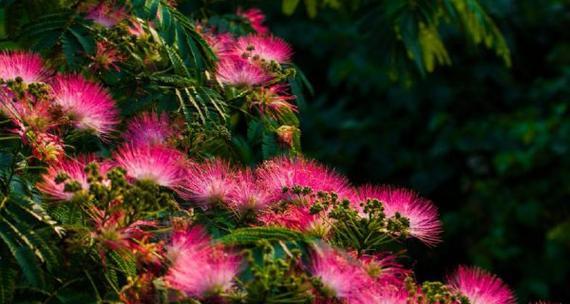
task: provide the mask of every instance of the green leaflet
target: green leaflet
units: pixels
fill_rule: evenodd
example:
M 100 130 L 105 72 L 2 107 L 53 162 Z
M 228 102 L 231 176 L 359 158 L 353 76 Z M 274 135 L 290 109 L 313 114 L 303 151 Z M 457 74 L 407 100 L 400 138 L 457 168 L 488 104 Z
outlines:
M 16 284 L 17 276 L 17 270 L 12 261 L 8 259 L 3 259 L 0 265 L 0 303 L 11 303 L 13 295 Z
M 230 245 L 250 245 L 262 240 L 275 241 L 286 241 L 309 242 L 308 237 L 300 232 L 290 230 L 285 228 L 273 227 L 249 227 L 247 228 L 239 228 L 234 230 L 229 234 L 217 239 L 219 242 Z
M 392 55 L 412 61 L 421 75 L 425 75 L 434 70 L 437 66 L 450 65 L 451 61 L 446 48 L 444 39 L 440 35 L 445 27 L 457 28 L 473 43 L 494 51 L 504 62 L 507 67 L 511 65 L 510 51 L 503 34 L 478 0 L 413 1 L 397 0 L 378 1 L 340 0 L 303 0 L 307 14 L 311 17 L 316 16 L 319 9 L 327 8 L 342 11 L 354 11 L 358 16 L 363 16 L 359 22 L 363 24 L 361 28 L 364 33 L 377 37 L 383 36 L 396 47 L 401 43 L 405 49 Z M 299 6 L 300 0 L 282 0 L 282 11 L 288 15 L 292 15 Z M 393 58 L 391 64 L 397 67 L 399 59 Z

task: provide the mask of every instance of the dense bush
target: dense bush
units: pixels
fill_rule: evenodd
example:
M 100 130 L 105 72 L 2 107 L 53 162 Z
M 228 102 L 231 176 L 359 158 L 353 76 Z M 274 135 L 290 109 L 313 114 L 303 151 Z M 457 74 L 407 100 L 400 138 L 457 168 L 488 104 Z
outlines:
M 302 72 L 291 62 L 292 50 L 288 43 L 270 32 L 259 9 L 245 9 L 207 1 L 118 0 L 100 1 L 33 0 L 2 2 L 3 47 L 13 49 L 0 52 L 0 110 L 2 117 L 0 228 L 0 301 L 8 303 L 484 303 L 514 304 L 516 297 L 501 279 L 480 268 L 460 266 L 443 279 L 424 279 L 414 274 L 413 268 L 430 266 L 414 259 L 441 242 L 442 227 L 435 204 L 410 190 L 391 186 L 354 186 L 343 175 L 301 155 L 300 126 L 297 111 L 309 108 L 302 92 L 312 90 Z M 320 7 L 359 11 L 362 5 L 374 12 L 386 10 L 382 18 L 367 20 L 375 27 L 392 25 L 390 53 L 398 64 L 394 79 L 401 81 L 451 62 L 438 27 L 461 25 L 467 38 L 493 49 L 509 65 L 509 52 L 500 33 L 478 2 L 453 0 L 434 4 L 391 1 L 382 4 L 305 1 L 307 12 L 314 17 Z M 283 1 L 284 12 L 294 13 L 299 1 Z

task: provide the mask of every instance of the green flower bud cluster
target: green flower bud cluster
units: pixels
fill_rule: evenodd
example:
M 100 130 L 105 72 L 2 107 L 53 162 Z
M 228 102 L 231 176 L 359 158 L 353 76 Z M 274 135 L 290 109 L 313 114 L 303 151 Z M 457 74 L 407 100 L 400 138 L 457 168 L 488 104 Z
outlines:
M 407 300 L 412 303 L 423 304 L 471 304 L 467 297 L 453 290 L 447 285 L 441 282 L 433 281 L 429 281 L 423 282 L 421 286 L 418 287 L 415 281 L 411 277 L 407 277 L 405 283 L 405 285 L 409 295 Z
M 313 299 L 311 288 L 312 285 L 306 273 L 300 269 L 301 251 L 294 249 L 289 251 L 282 256 L 278 255 L 272 244 L 266 240 L 262 240 L 257 244 L 256 248 L 245 250 L 244 253 L 245 261 L 250 265 L 250 269 L 253 280 L 249 281 L 245 286 L 246 292 L 243 297 L 237 302 L 244 303 L 311 303 Z

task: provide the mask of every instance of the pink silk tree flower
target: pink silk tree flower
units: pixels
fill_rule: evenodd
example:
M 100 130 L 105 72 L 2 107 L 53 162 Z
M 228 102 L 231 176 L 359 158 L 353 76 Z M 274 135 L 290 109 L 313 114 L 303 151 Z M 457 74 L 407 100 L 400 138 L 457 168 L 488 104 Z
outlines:
M 176 189 L 182 182 L 184 175 L 184 168 L 186 161 L 184 155 L 177 150 L 160 146 L 141 146 L 125 145 L 117 150 L 114 154 L 114 158 L 113 165 L 123 168 L 127 171 L 127 176 L 135 180 L 152 182 L 160 186 L 172 189 Z
M 283 211 L 277 211 L 273 210 L 262 213 L 259 217 L 260 222 L 267 226 L 277 226 L 309 233 L 312 235 L 324 238 L 329 232 L 331 227 L 331 223 L 325 219 L 321 214 L 312 214 L 310 211 L 310 207 L 304 205 L 302 206 L 292 204 Z
M 186 171 L 186 176 L 178 192 L 181 197 L 194 203 L 203 209 L 207 209 L 218 204 L 225 205 L 229 203 L 236 186 L 236 173 L 229 163 L 220 159 L 214 159 L 199 163 L 191 164 Z
M 217 57 L 221 60 L 223 58 L 231 55 L 231 52 L 235 43 L 235 38 L 231 34 L 227 33 L 203 32 L 201 34 Z
M 96 46 L 96 52 L 94 56 L 89 56 L 93 62 L 90 66 L 96 71 L 99 70 L 103 70 L 107 71 L 112 68 L 116 71 L 120 71 L 119 63 L 125 61 L 126 57 L 111 43 L 107 41 L 103 40 L 104 41 L 97 41 Z
M 71 123 L 78 129 L 91 132 L 100 137 L 106 137 L 113 131 L 119 122 L 118 113 L 115 107 L 115 103 L 108 91 L 98 84 L 88 81 L 79 75 L 56 76 L 52 84 L 54 96 L 54 102 L 61 107 L 62 111 L 67 115 Z
M 229 208 L 231 209 L 240 216 L 248 212 L 258 213 L 260 211 L 266 209 L 271 202 L 271 193 L 257 181 L 257 179 L 253 172 L 249 169 L 247 169 L 237 172 L 235 186 L 230 193 L 228 203 Z
M 285 85 L 278 84 L 268 87 L 262 87 L 257 90 L 252 92 L 250 107 L 258 108 L 257 109 L 261 115 L 267 115 L 274 118 L 277 118 L 288 112 L 297 112 L 297 107 L 292 102 L 295 98 L 295 96 L 289 94 Z
M 289 44 L 280 38 L 273 36 L 247 35 L 238 38 L 234 48 L 234 54 L 255 64 L 262 64 L 274 62 L 280 64 L 289 62 L 292 56 L 292 49 Z
M 65 158 L 49 166 L 46 173 L 42 174 L 41 179 L 36 185 L 37 189 L 50 199 L 60 201 L 70 201 L 75 193 L 65 191 L 65 184 L 74 181 L 78 182 L 83 190 L 87 190 L 89 187 L 87 180 L 87 174 L 85 171 L 85 167 L 90 163 L 96 161 L 95 157 L 91 155 L 86 155 L 75 158 Z
M 387 284 L 380 287 L 371 294 L 370 293 L 371 300 L 367 303 L 382 304 L 405 304 L 414 303 L 409 298 L 409 294 L 404 285 L 395 285 Z
M 45 82 L 49 73 L 49 71 L 44 67 L 42 58 L 39 54 L 22 51 L 0 51 L 0 79 L 6 80 L 15 80 L 20 77 L 25 83 L 41 82 Z
M 192 226 L 194 227 L 181 229 L 176 228 L 171 235 L 171 239 L 170 243 L 167 247 L 167 257 L 172 261 L 176 260 L 179 254 L 189 250 L 201 250 L 206 247 L 210 246 L 210 239 L 206 231 L 203 227 L 199 226 Z
M 430 246 L 437 244 L 440 240 L 440 236 L 442 231 L 442 226 L 439 220 L 437 208 L 432 202 L 421 197 L 414 192 L 407 189 L 388 186 L 372 186 L 368 185 L 358 189 L 361 203 L 369 199 L 376 199 L 380 201 L 384 208 L 384 212 L 387 217 L 393 217 L 397 213 L 409 220 L 409 234 Z
M 371 255 L 363 255 L 358 258 L 362 264 L 364 269 L 368 274 L 372 280 L 381 285 L 391 285 L 398 286 L 402 285 L 406 277 L 411 274 L 411 270 L 404 268 L 397 260 L 397 256 L 392 254 L 386 253 L 387 254 Z M 356 252 L 352 253 L 356 259 Z
M 4 113 L 18 128 L 17 134 L 18 133 L 22 135 L 28 130 L 33 130 L 36 132 L 45 132 L 57 126 L 60 121 L 57 121 L 58 117 L 54 117 L 54 112 L 57 112 L 51 100 L 42 98 L 38 99 L 28 96 L 31 94 L 25 94 L 24 98 L 14 101 L 14 97 L 10 97 L 9 92 L 3 91 L 0 90 L 0 112 Z
M 130 120 L 127 126 L 127 129 L 123 135 L 124 141 L 129 144 L 137 146 L 140 145 L 166 145 L 170 139 L 176 135 L 176 131 L 170 121 L 167 113 L 145 112 Z
M 505 283 L 498 277 L 486 271 L 479 268 L 473 267 L 460 266 L 448 279 L 449 285 L 458 292 L 467 297 L 472 304 L 513 304 L 517 302 L 513 293 Z
M 128 224 L 126 214 L 124 210 L 117 210 L 109 214 L 93 206 L 92 206 L 90 215 L 96 229 L 91 234 L 92 238 L 100 241 L 107 249 L 114 250 L 127 249 L 135 251 L 138 251 L 140 247 L 139 241 L 143 240 L 151 235 L 151 233 L 143 229 L 146 227 L 156 227 L 156 223 L 153 221 L 138 220 Z
M 175 248 L 175 253 L 168 255 L 173 257 L 172 264 L 165 277 L 165 281 L 172 287 L 182 291 L 188 296 L 202 299 L 206 299 L 210 297 L 216 297 L 232 288 L 234 279 L 240 270 L 241 258 L 234 253 L 226 250 L 219 246 L 210 244 L 209 238 L 204 238 L 201 234 L 200 230 L 189 230 L 187 236 L 182 235 L 186 232 L 176 232 L 178 235 L 170 248 Z
M 29 145 L 32 149 L 32 154 L 38 159 L 47 163 L 57 162 L 59 160 L 64 156 L 64 144 L 62 139 L 57 135 L 45 132 L 25 132 L 22 137 L 24 144 Z
M 101 2 L 101 3 L 93 5 L 89 8 L 87 12 L 86 19 L 91 20 L 96 23 L 104 27 L 109 28 L 114 26 L 123 20 L 127 19 L 127 14 L 124 8 L 118 8 L 111 4 L 107 2 Z
M 295 187 L 306 187 L 310 188 L 313 194 L 320 192 L 335 192 L 341 199 L 347 196 L 351 189 L 349 183 L 346 178 L 330 169 L 314 161 L 299 157 L 294 158 L 282 157 L 277 157 L 267 161 L 255 171 L 264 187 L 271 191 L 276 201 L 281 200 L 294 200 L 303 199 L 304 197 L 292 193 L 291 189 Z M 285 192 L 284 189 L 290 189 Z
M 321 292 L 327 297 L 324 299 L 317 299 L 317 303 L 336 303 L 330 299 L 338 300 L 341 303 L 354 303 L 359 304 L 372 303 L 369 292 L 364 292 L 369 288 L 370 282 L 368 276 L 357 262 L 349 259 L 349 257 L 341 253 L 330 248 L 325 247 L 317 249 L 312 259 L 310 270 L 312 276 L 318 279 L 322 285 Z
M 237 57 L 233 56 L 228 56 L 222 58 L 218 63 L 216 71 L 216 76 L 217 80 L 226 85 L 250 87 L 263 84 L 269 80 L 270 76 L 261 68 Z
M 260 9 L 256 8 L 252 8 L 245 10 L 239 8 L 237 11 L 237 15 L 247 20 L 252 28 L 257 34 L 264 35 L 269 33 L 269 29 L 263 24 L 265 21 L 265 15 Z

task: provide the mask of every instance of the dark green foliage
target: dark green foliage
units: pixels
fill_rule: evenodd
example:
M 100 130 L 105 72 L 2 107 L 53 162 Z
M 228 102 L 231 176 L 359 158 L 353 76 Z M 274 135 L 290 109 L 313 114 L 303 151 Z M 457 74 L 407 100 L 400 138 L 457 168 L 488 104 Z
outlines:
M 356 20 L 360 30 L 368 37 L 382 42 L 382 47 L 374 50 L 377 56 L 382 58 L 388 66 L 392 68 L 390 77 L 406 78 L 409 72 L 408 62 L 411 60 L 421 75 L 431 72 L 438 66 L 450 65 L 452 61 L 445 42 L 440 35 L 446 27 L 459 29 L 464 32 L 466 37 L 475 45 L 481 44 L 489 49 L 493 49 L 504 61 L 507 66 L 511 64 L 510 52 L 504 37 L 478 0 L 411 1 L 389 0 L 384 1 L 366 0 L 303 0 L 309 16 L 313 17 L 317 15 L 318 10 L 326 8 L 347 12 Z M 301 0 L 283 0 L 282 10 L 289 15 L 293 14 Z
M 223 243 L 231 245 L 242 245 L 255 244 L 261 240 L 274 241 L 283 241 L 310 242 L 306 235 L 297 231 L 276 227 L 251 227 L 247 228 L 239 228 L 234 230 L 230 233 L 217 240 Z

